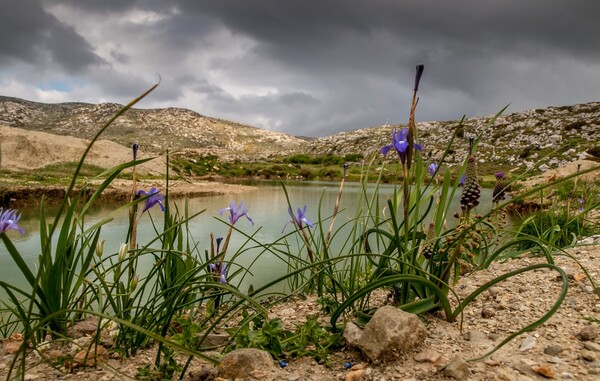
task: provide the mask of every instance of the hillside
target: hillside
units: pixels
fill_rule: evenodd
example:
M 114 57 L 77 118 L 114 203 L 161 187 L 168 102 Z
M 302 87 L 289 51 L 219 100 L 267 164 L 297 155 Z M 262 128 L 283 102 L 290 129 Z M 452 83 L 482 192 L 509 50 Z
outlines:
M 238 160 L 242 161 L 263 160 L 272 157 L 303 153 L 318 155 L 360 153 L 366 156 L 389 142 L 391 131 L 402 126 L 379 126 L 341 133 L 313 140 L 301 138 L 202 115 L 186 109 L 167 108 L 163 109 L 131 109 L 106 131 L 102 139 L 120 144 L 109 149 L 128 157 L 132 142 L 138 142 L 143 152 L 150 154 L 163 154 L 168 149 L 172 152 L 188 152 L 190 157 L 203 154 L 215 154 L 223 161 Z M 600 101 L 572 106 L 552 107 L 502 115 L 489 127 L 490 116 L 465 119 L 459 135 L 446 159 L 449 164 L 461 162 L 467 154 L 467 137 L 482 134 L 477 151 L 479 161 L 503 170 L 534 169 L 533 174 L 550 170 L 589 156 L 587 152 L 600 144 Z M 115 104 L 97 104 L 73 103 L 47 104 L 0 96 L 0 124 L 5 126 L 2 130 L 3 168 L 9 168 L 7 131 L 18 129 L 88 139 L 122 106 Z M 424 154 L 428 162 L 439 160 L 459 122 L 454 121 L 418 122 L 419 141 L 424 147 Z M 16 168 L 27 159 L 41 163 L 45 159 L 73 161 L 73 153 L 65 148 L 41 148 L 37 150 L 48 154 L 32 157 L 21 147 L 18 153 L 23 159 L 12 157 Z M 50 138 L 28 138 L 28 144 L 49 144 Z M 393 154 L 384 160 L 394 160 Z M 62 157 L 70 152 L 70 158 Z M 104 156 L 116 156 L 105 152 Z
M 480 162 L 495 164 L 504 169 L 536 169 L 533 173 L 544 172 L 576 160 L 592 157 L 587 152 L 600 144 L 600 102 L 586 104 L 530 110 L 519 113 L 513 113 L 500 116 L 493 125 L 488 125 L 493 116 L 468 118 L 464 120 L 459 135 L 464 137 L 455 140 L 449 155 L 446 159 L 446 163 L 458 163 L 465 159 L 468 148 L 468 137 L 482 135 L 477 150 L 477 156 Z M 306 144 L 306 152 L 314 154 L 334 154 L 361 153 L 366 155 L 389 143 L 392 130 L 402 126 L 380 126 L 342 133 L 317 139 Z M 459 128 L 459 121 L 417 122 L 420 144 L 424 145 L 424 154 L 430 161 L 434 162 L 440 159 L 455 129 Z M 593 153 L 597 158 L 600 153 Z M 394 159 L 392 154 L 389 159 Z
M 296 151 L 305 140 L 281 133 L 264 130 L 234 122 L 204 116 L 190 110 L 176 108 L 154 109 L 138 109 L 132 108 L 103 133 L 102 138 L 130 147 L 135 141 L 148 152 L 163 153 L 168 149 L 172 152 L 191 149 L 203 153 L 212 153 L 224 158 L 245 160 Z M 110 103 L 94 104 L 74 103 L 45 104 L 14 98 L 0 96 L 0 124 L 23 129 L 77 137 L 83 139 L 90 139 L 104 123 L 123 106 Z

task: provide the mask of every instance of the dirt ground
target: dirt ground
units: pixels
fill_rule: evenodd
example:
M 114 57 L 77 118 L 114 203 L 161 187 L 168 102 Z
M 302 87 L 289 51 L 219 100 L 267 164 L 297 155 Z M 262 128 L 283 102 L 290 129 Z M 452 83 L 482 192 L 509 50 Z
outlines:
M 452 323 L 445 321 L 441 312 L 422 316 L 428 332 L 424 345 L 392 361 L 372 364 L 355 349 L 346 348 L 331 354 L 331 368 L 322 365 L 309 358 L 290 360 L 285 368 L 261 373 L 246 380 L 371 380 L 375 381 L 410 380 L 446 380 L 440 369 L 457 356 L 467 360 L 480 356 L 498 344 L 511 333 L 535 321 L 550 309 L 558 297 L 561 286 L 557 272 L 538 270 L 508 279 L 483 293 L 466 309 L 463 320 Z M 584 245 L 568 252 L 574 257 L 556 256 L 556 262 L 569 276 L 569 290 L 566 300 L 551 319 L 533 331 L 517 338 L 483 361 L 469 363 L 469 372 L 461 379 L 472 380 L 600 380 L 600 299 L 597 292 L 600 281 L 600 245 Z M 153 363 L 156 349 L 150 349 L 133 358 L 124 359 L 113 355 L 94 367 L 59 368 L 53 369 L 43 363 L 27 370 L 27 380 L 120 380 L 134 378 L 139 368 Z M 456 287 L 458 296 L 463 298 L 487 281 L 506 272 L 544 261 L 540 258 L 525 257 L 502 263 L 494 263 L 489 270 L 476 272 L 461 278 Z M 271 310 L 270 317 L 281 317 L 287 327 L 294 322 L 302 322 L 310 315 L 318 315 L 325 324 L 329 318 L 322 315 L 314 296 L 307 299 L 298 298 Z M 214 379 L 216 372 L 213 367 L 200 361 L 194 361 L 186 378 L 190 380 Z M 5 341 L 0 350 L 0 376 L 4 375 L 12 357 Z M 355 369 L 362 369 L 357 379 L 359 371 L 347 369 L 347 362 Z M 582 265 L 587 271 L 590 278 L 586 277 Z

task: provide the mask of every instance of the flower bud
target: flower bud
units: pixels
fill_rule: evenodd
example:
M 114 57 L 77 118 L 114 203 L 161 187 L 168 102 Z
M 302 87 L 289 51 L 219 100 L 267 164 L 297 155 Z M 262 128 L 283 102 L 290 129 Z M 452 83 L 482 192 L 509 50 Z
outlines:
M 131 292 L 135 291 L 136 288 L 139 282 L 139 275 L 136 275 L 131 279 L 129 291 Z
M 416 66 L 416 73 L 415 78 L 414 91 L 417 92 L 419 86 L 420 80 L 424 70 L 424 65 L 422 64 L 420 64 Z
M 126 243 L 122 243 L 120 246 L 118 253 L 118 260 L 121 262 L 125 260 L 127 256 L 127 254 L 129 250 L 129 245 Z
M 102 257 L 104 249 L 105 244 L 105 240 L 100 240 L 97 242 L 96 249 L 96 254 L 98 257 Z

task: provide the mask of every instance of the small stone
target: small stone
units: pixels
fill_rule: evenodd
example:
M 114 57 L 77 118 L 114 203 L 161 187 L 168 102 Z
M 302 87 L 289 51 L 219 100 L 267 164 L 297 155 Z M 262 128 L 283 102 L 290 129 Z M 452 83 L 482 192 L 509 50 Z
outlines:
M 595 352 L 600 352 L 600 344 L 595 343 L 595 342 L 588 341 L 584 343 L 585 350 L 586 349 Z
M 487 319 L 492 317 L 495 316 L 495 311 L 493 308 L 487 307 L 483 307 L 481 313 L 482 318 Z
M 548 363 L 557 364 L 565 364 L 565 361 L 563 360 L 559 357 L 555 356 L 551 356 L 548 360 L 547 359 Z
M 502 289 L 499 287 L 498 287 L 495 286 L 488 289 L 488 293 L 493 297 L 495 297 L 500 293 Z
M 525 352 L 530 350 L 533 349 L 536 344 L 537 339 L 533 336 L 526 336 L 523 341 L 519 349 L 520 352 Z
M 581 330 L 578 335 L 581 340 L 584 341 L 591 341 L 595 340 L 598 336 L 598 332 L 594 326 L 588 325 L 581 329 Z
M 551 366 L 547 364 L 544 364 L 539 366 L 537 365 L 532 366 L 531 369 L 538 374 L 548 378 L 554 378 L 555 374 Z
M 559 354 L 563 350 L 561 346 L 557 345 L 551 345 L 544 348 L 544 353 L 547 354 L 551 356 L 555 356 Z
M 496 373 L 494 376 L 493 381 L 517 381 L 517 379 L 508 369 L 504 368 L 500 368 Z
M 444 368 L 443 372 L 444 376 L 453 378 L 459 380 L 465 380 L 470 373 L 469 367 L 467 362 L 461 358 L 457 356 L 457 357 L 453 358 L 449 364 Z
M 8 341 L 3 344 L 4 348 L 4 350 L 9 354 L 13 354 L 17 353 L 20 349 L 22 345 L 22 342 L 14 341 Z
M 103 346 L 99 345 L 91 348 L 86 348 L 79 351 L 73 358 L 76 363 L 85 366 L 96 366 L 98 362 L 100 362 L 108 358 L 108 352 Z
M 484 340 L 485 340 L 485 336 L 482 332 L 475 330 L 470 330 L 465 332 L 464 331 L 463 336 L 464 340 L 474 342 L 480 342 Z
M 586 361 L 592 362 L 592 361 L 596 360 L 596 356 L 594 352 L 587 350 L 582 350 L 580 353 L 581 358 Z
M 93 335 L 97 333 L 99 329 L 98 318 L 94 316 L 92 316 L 76 323 L 68 329 L 68 335 L 74 338 L 80 338 L 86 336 Z
M 417 353 L 413 358 L 414 360 L 418 362 L 425 362 L 436 363 L 442 358 L 441 354 L 432 350 L 427 350 Z
M 572 308 L 576 308 L 578 303 L 577 297 L 571 296 L 566 299 L 566 305 L 567 305 Z
M 357 381 L 361 380 L 366 371 L 366 369 L 358 369 L 356 370 L 350 370 L 346 375 L 344 379 L 346 381 Z
M 222 358 L 221 362 L 217 367 L 220 376 L 226 378 L 241 378 L 248 377 L 254 370 L 268 370 L 275 369 L 271 355 L 268 352 L 252 348 L 241 348 L 228 353 Z
M 526 359 L 522 359 L 522 360 L 512 364 L 512 367 L 524 375 L 535 375 L 535 373 L 532 369 L 532 367 L 536 364 L 531 362 Z
M 360 364 L 356 364 L 351 367 L 351 370 L 359 370 L 366 369 L 368 365 L 367 363 L 358 363 Z

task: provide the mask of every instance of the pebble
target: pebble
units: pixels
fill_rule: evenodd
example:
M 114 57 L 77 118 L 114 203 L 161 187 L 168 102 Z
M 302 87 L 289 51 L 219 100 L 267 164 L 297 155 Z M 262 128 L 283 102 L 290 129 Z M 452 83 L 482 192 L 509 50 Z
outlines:
M 413 359 L 418 362 L 426 362 L 435 363 L 439 361 L 442 357 L 443 356 L 439 353 L 432 350 L 426 350 L 416 354 Z
M 489 307 L 483 307 L 481 311 L 481 317 L 485 319 L 491 318 L 491 317 L 495 316 L 496 313 L 494 309 Z
M 559 357 L 555 356 L 551 356 L 553 357 L 548 358 L 548 360 L 546 360 L 550 363 L 557 364 L 564 364 L 565 362 L 564 360 Z
M 582 341 L 591 341 L 595 340 L 598 336 L 598 332 L 594 326 L 589 325 L 582 328 L 578 335 L 579 337 Z
M 595 342 L 588 341 L 584 343 L 584 347 L 588 350 L 595 352 L 600 352 L 600 344 L 595 343 Z
M 581 358 L 586 361 L 592 362 L 592 361 L 596 360 L 596 356 L 594 352 L 587 350 L 582 350 L 580 353 Z
M 551 356 L 555 356 L 559 354 L 563 350 L 561 346 L 557 345 L 550 345 L 545 348 L 544 349 L 544 353 L 549 355 Z
M 526 336 L 523 341 L 519 349 L 520 352 L 525 352 L 530 350 L 533 349 L 536 344 L 537 340 L 534 336 Z
M 539 366 L 537 365 L 532 366 L 531 369 L 536 373 L 548 378 L 554 378 L 555 376 L 554 370 L 553 370 L 551 366 L 547 364 L 544 364 Z
M 461 358 L 457 356 L 457 357 L 453 358 L 449 364 L 444 368 L 443 372 L 444 376 L 453 378 L 459 380 L 465 380 L 470 373 L 469 366 L 467 362 Z

